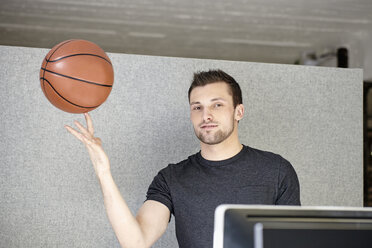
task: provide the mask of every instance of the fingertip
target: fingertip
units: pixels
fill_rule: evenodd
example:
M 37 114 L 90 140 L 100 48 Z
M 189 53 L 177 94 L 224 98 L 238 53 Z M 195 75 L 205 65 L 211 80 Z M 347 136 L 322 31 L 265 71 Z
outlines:
M 77 120 L 74 120 L 74 124 L 78 127 L 82 126 L 81 125 Z
M 64 125 L 64 127 L 66 130 L 67 131 L 70 133 L 72 132 L 72 128 L 70 126 L 66 125 Z

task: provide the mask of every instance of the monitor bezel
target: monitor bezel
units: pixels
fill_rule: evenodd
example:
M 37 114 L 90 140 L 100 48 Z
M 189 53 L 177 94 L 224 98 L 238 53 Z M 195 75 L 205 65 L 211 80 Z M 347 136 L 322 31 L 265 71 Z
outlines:
M 324 206 L 280 206 L 258 205 L 223 204 L 217 207 L 215 211 L 215 215 L 213 243 L 213 248 L 223 248 L 224 240 L 224 234 L 225 216 L 228 211 L 240 211 L 251 218 L 254 216 L 281 217 L 286 216 L 290 216 L 291 218 L 300 216 L 304 218 L 313 218 L 317 217 L 321 219 L 327 218 L 338 219 L 351 219 L 355 220 L 356 218 L 367 219 L 372 219 L 372 208 L 360 207 L 346 207 Z

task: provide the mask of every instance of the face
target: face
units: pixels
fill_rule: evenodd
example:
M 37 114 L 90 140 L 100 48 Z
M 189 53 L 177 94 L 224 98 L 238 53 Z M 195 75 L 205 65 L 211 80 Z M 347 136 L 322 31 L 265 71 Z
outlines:
M 242 117 L 242 105 L 238 105 L 236 109 L 234 109 L 232 96 L 230 93 L 229 86 L 223 82 L 217 82 L 204 86 L 195 88 L 191 91 L 190 98 L 190 115 L 194 130 L 196 135 L 200 141 L 206 144 L 213 145 L 218 144 L 230 138 L 237 127 L 237 123 Z

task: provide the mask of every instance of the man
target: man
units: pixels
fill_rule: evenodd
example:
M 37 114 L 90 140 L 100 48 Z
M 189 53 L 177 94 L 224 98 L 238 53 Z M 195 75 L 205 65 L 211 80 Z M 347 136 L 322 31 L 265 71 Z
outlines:
M 87 129 L 79 123 L 75 122 L 80 132 L 66 126 L 69 131 L 86 145 L 92 161 L 103 192 L 105 206 L 110 221 L 122 247 L 149 247 L 164 233 L 172 213 L 175 217 L 177 240 L 181 248 L 212 247 L 213 233 L 213 218 L 215 208 L 222 203 L 300 205 L 299 185 L 296 173 L 290 163 L 278 155 L 268 152 L 257 150 L 241 144 L 238 137 L 238 123 L 243 118 L 244 112 L 240 87 L 231 76 L 220 70 L 212 70 L 195 74 L 189 92 L 190 115 L 196 136 L 200 141 L 200 152 L 177 164 L 172 164 L 160 171 L 151 184 L 147 193 L 147 198 L 136 217 L 133 216 L 118 190 L 111 176 L 109 161 L 101 146 L 101 141 L 95 137 L 91 118 L 86 113 Z

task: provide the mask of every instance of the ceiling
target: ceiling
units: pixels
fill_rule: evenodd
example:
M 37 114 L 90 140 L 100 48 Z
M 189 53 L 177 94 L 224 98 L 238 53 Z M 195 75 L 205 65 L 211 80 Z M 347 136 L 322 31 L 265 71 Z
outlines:
M 372 34 L 372 0 L 212 0 L 161 0 L 155 1 L 147 0 L 0 0 L 0 45 L 9 45 L 50 48 L 62 41 L 73 38 L 85 39 L 95 42 L 107 52 L 199 58 L 219 59 L 292 64 L 299 60 L 304 52 L 314 51 L 318 57 L 324 53 L 333 52 L 339 47 L 344 46 L 348 47 L 351 55 L 351 67 L 372 67 Z

